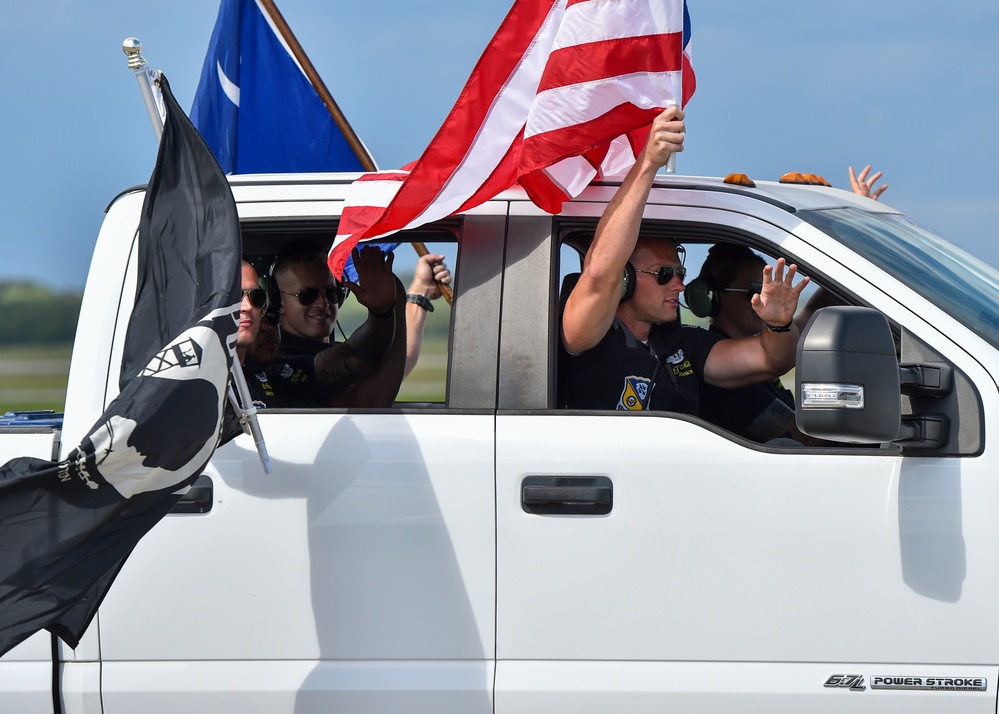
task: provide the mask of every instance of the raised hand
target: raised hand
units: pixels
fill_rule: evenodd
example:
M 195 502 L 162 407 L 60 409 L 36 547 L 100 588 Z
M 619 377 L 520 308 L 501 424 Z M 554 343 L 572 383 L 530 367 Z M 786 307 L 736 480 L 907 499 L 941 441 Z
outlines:
M 417 262 L 412 283 L 408 292 L 423 295 L 432 301 L 441 297 L 440 285 L 449 285 L 451 280 L 451 273 L 445 262 L 443 255 L 429 253 L 420 257 Z
M 798 284 L 794 285 L 797 268 L 794 264 L 787 266 L 784 258 L 779 258 L 774 266 L 766 265 L 763 272 L 762 292 L 752 297 L 752 307 L 759 317 L 768 325 L 779 326 L 789 325 L 794 317 L 801 292 L 809 282 L 809 277 L 803 277 Z
M 366 246 L 352 250 L 352 258 L 358 277 L 358 282 L 346 282 L 358 302 L 374 314 L 379 315 L 391 310 L 395 302 L 396 279 L 392 271 L 394 256 L 392 252 L 385 254 L 378 246 Z
M 683 151 L 685 128 L 683 121 L 684 114 L 683 110 L 676 106 L 671 106 L 658 115 L 652 124 L 646 147 L 646 155 L 651 164 L 658 166 L 665 165 L 671 154 Z
M 849 172 L 851 187 L 854 193 L 877 200 L 882 193 L 887 189 L 888 184 L 885 184 L 875 189 L 874 184 L 884 175 L 879 171 L 869 177 L 867 176 L 871 169 L 871 165 L 867 165 L 860 173 L 859 176 L 855 174 L 853 166 L 849 166 Z

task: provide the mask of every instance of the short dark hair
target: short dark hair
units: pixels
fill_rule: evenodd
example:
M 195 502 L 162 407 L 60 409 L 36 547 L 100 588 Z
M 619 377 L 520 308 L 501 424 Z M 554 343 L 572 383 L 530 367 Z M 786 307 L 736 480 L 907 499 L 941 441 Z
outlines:
M 302 265 L 317 264 L 326 265 L 326 251 L 319 243 L 308 239 L 298 239 L 285 244 L 280 248 L 275 256 L 268 273 L 271 277 L 281 268 L 286 265 Z
M 732 282 L 741 268 L 747 263 L 766 264 L 765 259 L 751 250 L 748 246 L 731 243 L 719 243 L 711 247 L 706 258 L 703 263 L 698 277 L 720 290 L 731 287 Z
M 629 260 L 629 262 L 636 252 L 644 244 L 663 242 L 670 242 L 676 250 L 681 264 L 685 264 L 686 249 L 679 240 L 671 236 L 666 236 L 654 234 L 646 234 L 640 233 L 636 240 L 635 247 Z

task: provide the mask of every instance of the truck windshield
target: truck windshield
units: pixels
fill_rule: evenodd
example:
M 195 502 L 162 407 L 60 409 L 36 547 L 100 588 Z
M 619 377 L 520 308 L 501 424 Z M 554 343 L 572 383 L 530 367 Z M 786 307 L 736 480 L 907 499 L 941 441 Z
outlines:
M 803 211 L 797 214 L 804 220 L 823 231 L 838 238 L 841 242 L 883 269 L 971 329 L 994 346 L 999 346 L 999 272 L 993 267 L 898 214 L 869 213 L 853 208 L 840 208 L 831 210 Z

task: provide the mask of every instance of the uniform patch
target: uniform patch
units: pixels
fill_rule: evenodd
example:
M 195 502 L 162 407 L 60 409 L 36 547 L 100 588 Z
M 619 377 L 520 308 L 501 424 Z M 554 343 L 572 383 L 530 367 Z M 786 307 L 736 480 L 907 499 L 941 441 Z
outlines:
M 693 365 L 685 355 L 682 347 L 664 360 L 669 365 L 670 365 L 674 375 L 679 378 L 693 376 L 694 372 Z
M 649 389 L 651 380 L 643 377 L 631 375 L 626 377 L 620 399 L 615 410 L 642 411 Z

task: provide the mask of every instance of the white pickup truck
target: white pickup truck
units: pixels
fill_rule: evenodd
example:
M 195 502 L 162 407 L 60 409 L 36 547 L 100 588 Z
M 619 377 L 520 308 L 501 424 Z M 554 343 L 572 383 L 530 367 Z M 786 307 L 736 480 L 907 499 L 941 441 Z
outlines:
M 264 410 L 258 418 L 275 468 L 265 475 L 251 439 L 243 435 L 219 449 L 190 494 L 139 543 L 75 651 L 41 632 L 0 659 L 0 711 L 70 714 L 392 712 L 483 714 L 634 712 L 996 712 L 999 681 L 999 456 L 992 447 L 999 410 L 999 273 L 911 223 L 884 204 L 823 186 L 770 183 L 743 186 L 712 179 L 663 176 L 650 194 L 643 230 L 676 237 L 687 246 L 690 275 L 697 275 L 697 252 L 718 241 L 744 243 L 768 257 L 785 256 L 847 306 L 820 310 L 801 339 L 795 376 L 802 429 L 845 444 L 821 448 L 781 448 L 751 443 L 701 419 L 675 414 L 560 410 L 556 408 L 558 309 L 562 276 L 580 270 L 581 252 L 616 185 L 592 185 L 555 217 L 541 212 L 520 191 L 510 191 L 467 213 L 401 236 L 404 240 L 457 244 L 446 378 L 439 401 L 401 402 L 391 409 Z M 75 446 L 112 399 L 135 283 L 135 243 L 143 190 L 136 187 L 113 200 L 95 248 L 73 353 L 61 440 L 63 452 Z M 272 255 L 283 241 L 306 236 L 331 241 L 351 175 L 233 176 L 247 254 Z M 23 455 L 52 456 L 53 430 L 0 428 L 0 460 Z

